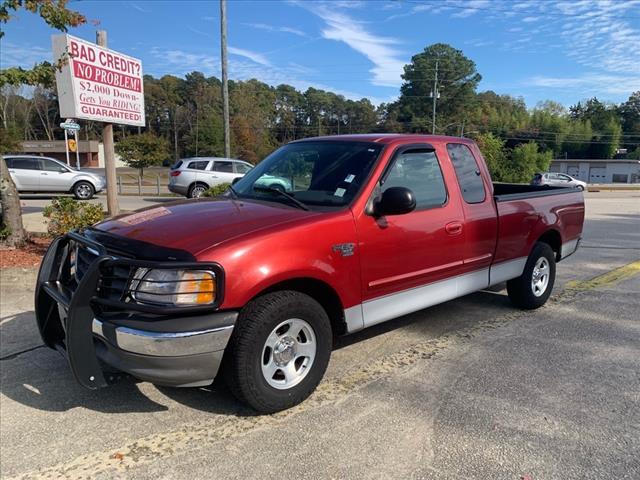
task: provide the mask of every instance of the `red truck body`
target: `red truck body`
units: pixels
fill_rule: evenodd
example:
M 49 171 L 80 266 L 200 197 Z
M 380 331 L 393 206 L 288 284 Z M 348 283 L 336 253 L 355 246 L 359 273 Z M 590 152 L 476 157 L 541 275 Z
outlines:
M 344 208 L 304 210 L 279 202 L 262 202 L 230 197 L 180 201 L 113 218 L 96 226 L 94 240 L 103 232 L 115 237 L 184 252 L 196 262 L 220 264 L 224 272 L 223 295 L 216 307 L 216 312 L 238 312 L 265 293 L 283 290 L 300 292 L 316 300 L 327 311 L 334 333 L 348 333 L 521 276 L 536 242 L 548 244 L 557 262 L 575 251 L 581 235 L 584 216 L 583 194 L 576 189 L 553 189 L 540 187 L 493 184 L 481 153 L 472 140 L 453 137 L 409 135 L 354 135 L 320 138 L 312 141 L 366 142 L 383 146 L 366 182 L 351 203 Z M 446 188 L 446 201 L 439 207 L 413 211 L 403 215 L 376 216 L 371 214 L 371 204 L 382 176 L 397 152 L 412 145 L 431 148 L 437 156 Z M 464 200 L 448 148 L 450 144 L 465 145 L 473 154 L 486 193 L 481 201 L 469 203 Z M 218 366 L 207 370 L 207 377 L 170 381 L 129 368 L 134 375 L 161 383 L 189 385 L 212 380 Z

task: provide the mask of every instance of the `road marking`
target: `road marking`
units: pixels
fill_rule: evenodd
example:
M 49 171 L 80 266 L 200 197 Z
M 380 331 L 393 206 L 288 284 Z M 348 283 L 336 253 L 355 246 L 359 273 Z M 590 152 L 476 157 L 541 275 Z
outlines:
M 565 287 L 567 290 L 578 291 L 585 291 L 599 288 L 612 286 L 622 281 L 632 277 L 640 273 L 640 260 L 639 260 L 607 272 L 585 281 L 571 281 L 567 283 Z
M 15 479 L 56 479 L 79 480 L 98 476 L 121 477 L 134 468 L 178 454 L 210 448 L 222 440 L 239 436 L 264 427 L 277 425 L 292 417 L 308 410 L 334 404 L 350 393 L 375 381 L 407 370 L 422 360 L 431 358 L 446 348 L 467 343 L 477 335 L 535 313 L 527 310 L 514 310 L 505 314 L 485 320 L 460 330 L 417 343 L 400 351 L 378 359 L 367 365 L 337 379 L 322 382 L 312 396 L 304 402 L 286 411 L 270 415 L 255 416 L 248 410 L 241 411 L 245 416 L 220 416 L 180 425 L 177 430 L 152 434 L 125 444 L 119 448 L 107 451 L 89 453 L 60 464 L 11 477 Z M 569 282 L 565 290 L 556 294 L 542 310 L 563 303 L 572 303 L 581 292 L 616 283 L 640 273 L 640 261 L 636 261 L 587 281 Z

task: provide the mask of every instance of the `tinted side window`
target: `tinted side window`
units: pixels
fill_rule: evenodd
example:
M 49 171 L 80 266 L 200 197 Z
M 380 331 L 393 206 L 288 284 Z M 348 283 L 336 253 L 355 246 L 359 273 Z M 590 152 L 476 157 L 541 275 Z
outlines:
M 213 169 L 214 171 L 230 173 L 233 173 L 233 162 L 227 161 L 215 161 Z
M 14 168 L 13 165 L 14 158 L 4 158 L 4 160 L 7 166 L 7 168 Z
M 57 163 L 51 160 L 47 159 L 40 159 L 40 166 L 41 170 L 58 172 L 62 171 L 66 171 L 66 169 Z
M 14 158 L 12 164 L 12 168 L 16 169 L 35 170 L 39 170 L 39 164 L 37 159 L 25 158 Z
M 181 160 L 179 160 L 169 169 L 174 170 L 180 168 L 180 167 L 183 163 L 183 161 Z
M 193 161 L 188 164 L 187 168 L 192 169 L 201 170 L 205 170 L 207 167 L 209 162 L 207 161 Z
M 397 156 L 383 183 L 383 189 L 399 186 L 408 188 L 413 192 L 416 199 L 416 209 L 422 209 L 431 208 L 443 205 L 446 201 L 447 197 L 446 189 L 438 160 L 434 152 L 430 150 L 418 149 L 403 152 Z
M 456 176 L 464 199 L 466 203 L 479 203 L 485 200 L 485 191 L 480 170 L 470 148 L 463 144 L 447 143 L 447 149 L 455 170 Z
M 252 167 L 242 163 L 237 163 L 235 164 L 236 168 L 236 172 L 239 173 L 244 174 L 248 172 Z

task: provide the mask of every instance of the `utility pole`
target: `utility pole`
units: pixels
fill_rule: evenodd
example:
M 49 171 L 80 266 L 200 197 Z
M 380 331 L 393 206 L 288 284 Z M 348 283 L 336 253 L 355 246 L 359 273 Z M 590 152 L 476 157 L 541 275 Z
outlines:
M 102 135 L 104 148 L 106 181 L 107 199 L 107 208 L 109 216 L 116 216 L 119 212 L 119 207 L 117 193 L 115 158 L 113 131 L 113 125 L 109 123 L 104 123 Z M 104 30 L 98 30 L 96 33 L 96 43 L 102 47 L 107 48 L 107 32 Z
M 433 89 L 431 93 L 431 97 L 433 98 L 432 124 L 432 134 L 435 134 L 436 124 L 436 108 L 437 98 L 439 97 L 439 93 L 437 85 L 438 79 L 438 59 L 436 59 L 435 69 L 435 73 Z
M 226 0 L 220 0 L 221 26 L 221 56 L 222 86 L 224 137 L 224 142 L 225 158 L 231 158 L 230 147 L 229 113 L 229 99 L 228 86 L 227 63 L 227 25 Z

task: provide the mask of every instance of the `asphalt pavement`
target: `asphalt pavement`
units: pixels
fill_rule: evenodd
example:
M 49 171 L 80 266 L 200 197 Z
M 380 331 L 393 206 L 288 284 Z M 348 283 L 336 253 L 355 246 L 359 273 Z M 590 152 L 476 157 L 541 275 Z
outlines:
M 640 257 L 640 193 L 587 193 L 587 218 L 582 249 L 558 265 L 558 279 L 551 299 L 545 307 L 531 313 L 515 310 L 503 292 L 479 292 L 372 328 L 338 341 L 328 371 L 317 392 L 295 409 L 268 416 L 257 416 L 237 403 L 223 385 L 197 389 L 171 389 L 131 380 L 94 393 L 77 386 L 64 360 L 57 353 L 42 347 L 35 328 L 31 295 L 35 271 L 9 270 L 1 271 L 0 366 L 0 475 L 4 478 L 152 478 L 165 479 L 286 477 L 290 478 L 579 479 L 640 479 Z

